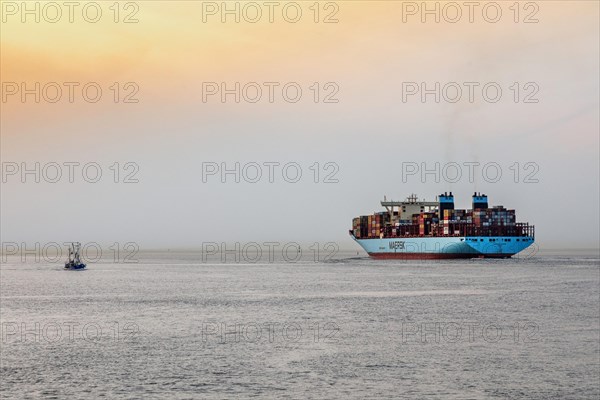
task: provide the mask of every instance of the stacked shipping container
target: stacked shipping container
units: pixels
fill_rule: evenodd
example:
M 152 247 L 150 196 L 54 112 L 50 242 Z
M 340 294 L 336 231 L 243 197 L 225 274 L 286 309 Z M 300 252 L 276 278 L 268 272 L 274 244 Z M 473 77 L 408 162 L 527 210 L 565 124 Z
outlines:
M 367 238 L 421 236 L 455 236 L 482 235 L 486 236 L 493 235 L 510 235 L 523 236 L 529 233 L 531 227 L 526 224 L 517 224 L 515 210 L 508 210 L 502 206 L 498 206 L 491 208 L 470 210 L 458 209 L 442 209 L 442 216 L 435 212 L 422 212 L 418 214 L 413 214 L 409 220 L 405 214 L 400 216 L 394 211 L 392 218 L 388 212 L 379 212 L 371 215 L 354 218 L 352 225 L 352 233 L 357 238 Z M 487 195 L 485 201 L 487 205 Z

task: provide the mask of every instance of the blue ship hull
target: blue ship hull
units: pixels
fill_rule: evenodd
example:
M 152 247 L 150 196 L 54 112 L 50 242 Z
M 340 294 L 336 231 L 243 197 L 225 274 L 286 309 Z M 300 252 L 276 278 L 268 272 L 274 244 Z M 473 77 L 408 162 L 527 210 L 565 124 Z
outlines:
M 522 251 L 534 243 L 534 237 L 509 237 L 505 236 L 497 237 L 489 237 L 419 237 L 397 238 L 386 238 L 354 239 L 371 257 L 381 259 L 435 259 L 468 258 L 486 257 L 497 258 L 508 258 Z
M 65 263 L 65 265 L 64 269 L 67 270 L 81 270 L 86 268 L 86 264 L 81 263 L 77 264 L 73 263 Z

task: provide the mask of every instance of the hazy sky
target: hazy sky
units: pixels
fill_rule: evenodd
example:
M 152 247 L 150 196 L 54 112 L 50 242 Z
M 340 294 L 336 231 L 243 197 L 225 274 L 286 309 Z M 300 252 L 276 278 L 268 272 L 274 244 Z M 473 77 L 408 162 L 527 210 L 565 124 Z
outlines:
M 2 98 L 1 149 L 4 177 L 1 194 L 1 241 L 43 242 L 73 240 L 105 243 L 134 241 L 142 247 L 193 247 L 205 242 L 267 241 L 336 242 L 343 248 L 355 248 L 347 233 L 353 217 L 379 210 L 382 197 L 401 199 L 413 192 L 432 200 L 438 193 L 453 190 L 458 207 L 468 207 L 474 189 L 489 194 L 490 202 L 517 210 L 517 220 L 535 224 L 539 248 L 598 247 L 599 237 L 599 4 L 594 1 L 521 2 L 517 16 L 511 2 L 500 2 L 501 18 L 493 24 L 494 10 L 481 1 L 470 22 L 466 6 L 459 21 L 451 23 L 455 10 L 440 1 L 440 23 L 431 15 L 422 23 L 419 2 L 365 1 L 320 2 L 318 17 L 312 2 L 297 2 L 303 16 L 294 24 L 296 7 L 281 1 L 269 23 L 268 8 L 261 5 L 262 19 L 252 23 L 256 10 L 240 1 L 240 22 L 221 21 L 220 4 L 195 1 L 141 1 L 115 15 L 110 2 L 100 2 L 102 15 L 98 23 L 87 22 L 76 8 L 70 24 L 66 7 L 59 22 L 52 23 L 56 10 L 40 9 L 40 23 L 29 16 L 23 24 L 21 11 L 2 2 L 1 51 Z M 403 162 L 429 166 L 468 163 L 497 163 L 503 171 L 499 182 L 487 182 L 478 168 L 473 183 L 465 175 L 456 184 L 412 175 L 402 181 Z M 62 166 L 63 178 L 56 184 L 29 174 L 23 184 L 19 174 L 10 175 L 14 165 L 33 168 L 37 161 L 53 177 L 52 163 L 78 162 L 72 184 L 65 175 L 69 167 Z M 223 184 L 219 174 L 203 178 L 203 163 L 226 163 L 232 169 L 237 161 L 247 169 L 238 184 L 231 174 Z M 82 179 L 81 164 L 97 163 L 104 173 L 97 184 Z M 282 178 L 281 165 L 297 162 L 303 174 L 296 184 Z M 441 100 L 407 93 L 424 82 L 430 90 L 440 83 Z M 97 103 L 84 100 L 81 88 L 92 81 L 103 90 Z M 220 93 L 207 95 L 224 81 L 229 90 L 240 82 L 240 103 L 232 93 L 221 102 Z M 21 83 L 35 92 L 35 82 L 40 82 L 40 103 L 32 93 L 21 99 Z M 280 163 L 270 184 L 264 162 Z M 263 179 L 251 184 L 255 163 L 262 165 Z M 66 82 L 77 82 L 71 103 Z M 469 102 L 467 82 L 474 82 L 474 98 Z M 114 183 L 114 162 L 119 162 L 119 183 Z M 298 102 L 290 102 L 298 86 L 303 92 Z M 139 183 L 122 183 L 130 171 Z M 462 97 L 454 103 L 456 84 L 463 89 Z M 53 104 L 57 86 L 62 86 L 62 97 Z M 503 92 L 497 102 L 491 101 L 498 86 Z M 262 91 L 261 99 L 252 104 L 258 85 Z M 339 182 L 323 183 L 328 173 Z M 88 100 L 94 97 L 94 85 L 89 85 Z M 481 87 L 491 87 L 486 100 Z M 122 102 L 129 94 L 137 103 Z M 123 23 L 127 15 L 138 23 Z M 272 82 L 273 102 L 266 82 Z M 316 161 L 320 173 L 315 184 Z

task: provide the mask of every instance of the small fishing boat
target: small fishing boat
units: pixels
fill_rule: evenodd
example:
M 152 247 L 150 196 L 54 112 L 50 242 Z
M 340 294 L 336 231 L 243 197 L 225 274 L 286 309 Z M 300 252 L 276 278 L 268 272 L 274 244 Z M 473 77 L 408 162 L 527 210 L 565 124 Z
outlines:
M 70 243 L 72 244 L 69 250 L 69 260 L 65 263 L 64 270 L 79 270 L 87 268 L 85 263 L 81 262 L 80 255 L 81 244 L 79 242 Z

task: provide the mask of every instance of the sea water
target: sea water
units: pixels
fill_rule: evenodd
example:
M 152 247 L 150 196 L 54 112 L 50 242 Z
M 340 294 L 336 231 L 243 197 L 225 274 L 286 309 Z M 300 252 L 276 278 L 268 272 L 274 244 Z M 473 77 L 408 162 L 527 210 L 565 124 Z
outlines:
M 0 269 L 1 365 L 1 398 L 32 398 L 217 398 L 356 398 L 533 399 L 598 398 L 600 394 L 600 268 L 597 254 L 546 254 L 523 259 L 493 260 L 379 261 L 343 252 L 328 260 L 261 260 L 255 263 L 232 260 L 204 259 L 194 252 L 142 252 L 135 263 L 97 262 L 82 271 L 64 271 L 60 263 L 32 262 L 9 256 Z

